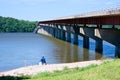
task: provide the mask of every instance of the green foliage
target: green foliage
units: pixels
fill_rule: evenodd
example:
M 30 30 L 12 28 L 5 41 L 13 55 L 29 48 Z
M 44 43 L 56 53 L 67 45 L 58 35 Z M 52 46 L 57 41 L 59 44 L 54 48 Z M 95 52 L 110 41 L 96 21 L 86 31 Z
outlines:
M 1 75 L 0 80 L 21 80 L 30 79 L 30 77 L 28 76 L 23 76 L 19 77 L 15 76 L 2 76 Z
M 37 22 L 33 22 L 21 20 L 16 19 L 8 17 L 1 17 L 0 15 L 0 32 L 33 32 L 34 28 L 35 29 Z

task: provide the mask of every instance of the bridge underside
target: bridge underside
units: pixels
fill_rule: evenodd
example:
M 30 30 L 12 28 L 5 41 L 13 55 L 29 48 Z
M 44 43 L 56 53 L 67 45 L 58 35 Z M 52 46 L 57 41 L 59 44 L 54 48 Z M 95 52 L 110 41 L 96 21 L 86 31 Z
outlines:
M 46 34 L 54 37 L 57 38 L 71 42 L 71 33 L 74 34 L 74 43 L 77 44 L 78 44 L 78 35 L 82 36 L 83 38 L 83 47 L 88 48 L 89 48 L 89 38 L 91 38 L 95 40 L 96 42 L 96 51 L 101 52 L 102 52 L 103 48 L 103 40 L 104 40 L 116 46 L 116 50 L 115 55 L 119 57 L 120 57 L 120 9 L 115 9 L 117 10 L 106 11 L 98 13 L 92 14 L 79 15 L 65 18 L 53 19 L 54 20 L 40 21 L 38 24 L 38 29 L 39 27 L 38 33 Z
M 65 26 L 60 26 L 62 25 L 56 26 L 45 26 L 41 25 L 38 30 L 37 32 L 43 34 L 55 37 L 56 38 L 66 41 L 71 42 L 71 34 L 75 35 L 74 36 L 74 44 L 78 44 L 78 35 L 82 36 L 83 38 L 83 47 L 85 48 L 89 48 L 89 38 L 91 38 L 95 40 L 96 44 L 95 51 L 96 49 L 96 51 L 101 53 L 103 50 L 103 40 L 104 40 L 114 45 L 115 47 L 116 45 L 116 52 L 115 52 L 117 57 L 120 57 L 120 50 L 119 52 L 120 48 L 120 30 L 105 29 L 91 28 L 81 27 Z

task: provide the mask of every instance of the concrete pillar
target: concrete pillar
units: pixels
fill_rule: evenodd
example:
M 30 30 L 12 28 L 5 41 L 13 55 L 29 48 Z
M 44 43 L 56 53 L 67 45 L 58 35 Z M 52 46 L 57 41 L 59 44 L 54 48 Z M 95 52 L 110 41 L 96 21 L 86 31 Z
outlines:
M 63 30 L 61 28 L 61 39 L 64 40 L 63 37 Z
M 57 38 L 57 32 L 55 27 L 55 38 Z
M 71 32 L 69 30 L 67 33 L 67 41 L 70 42 L 71 42 Z
M 96 41 L 95 47 L 95 51 L 98 52 L 102 53 L 103 51 L 103 40 L 102 40 L 98 38 L 94 41 Z
M 64 32 L 63 27 L 64 26 L 60 25 L 60 30 L 61 28 L 60 33 L 60 39 L 65 40 L 66 39 L 65 36 L 65 30 Z
M 74 32 L 74 44 L 78 44 L 78 39 L 79 29 L 80 28 L 76 25 L 73 26 Z
M 65 39 L 69 42 L 71 42 L 71 37 L 70 26 L 66 26 L 67 32 L 67 39 Z
M 63 32 L 62 27 L 64 26 L 60 25 L 58 27 L 59 31 L 58 29 L 58 33 L 59 37 L 58 35 L 59 39 L 62 39 L 62 30 Z
M 48 35 L 52 35 L 50 33 L 50 27 L 47 27 L 47 28 Z
M 89 37 L 85 36 L 83 36 L 83 46 L 84 48 L 88 48 L 89 50 Z
M 53 28 L 51 28 L 51 36 L 55 37 L 54 36 L 53 32 L 54 34 L 53 29 Z
M 74 44 L 78 44 L 78 34 L 76 32 L 74 35 Z
M 54 28 L 52 26 L 50 29 L 50 34 L 54 37 L 55 36 L 54 32 Z
M 59 40 L 60 38 L 61 40 L 61 30 L 59 29 L 57 30 L 58 34 L 57 32 L 58 36 L 57 34 Z
M 51 28 L 53 29 L 53 33 L 52 34 L 54 38 L 55 36 L 55 28 Z
M 48 28 L 48 35 L 51 36 L 52 36 L 52 28 L 47 26 Z
M 61 38 L 62 40 L 66 40 L 66 33 L 63 29 L 61 33 Z
M 120 58 L 120 45 L 118 46 L 116 46 L 115 51 L 115 57 L 116 57 Z
M 58 28 L 59 27 L 55 26 L 55 38 L 58 38 Z

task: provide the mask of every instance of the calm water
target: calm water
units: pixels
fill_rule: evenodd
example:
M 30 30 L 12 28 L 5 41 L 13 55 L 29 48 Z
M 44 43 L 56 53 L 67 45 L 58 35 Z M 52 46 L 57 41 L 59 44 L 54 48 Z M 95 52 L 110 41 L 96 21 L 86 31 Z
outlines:
M 95 47 L 95 42 L 94 40 L 90 40 L 90 50 L 82 48 L 82 43 L 83 45 L 82 39 L 83 38 L 79 37 L 79 46 L 74 45 L 57 39 L 49 37 L 36 34 L 30 33 L 0 33 L 0 71 L 4 71 L 13 69 L 25 66 L 38 64 L 39 61 L 42 56 L 45 56 L 48 64 L 63 63 L 75 62 L 79 61 L 83 61 L 99 59 L 104 56 L 105 57 L 110 57 L 114 58 L 114 46 L 111 45 L 105 42 L 104 43 L 104 49 L 103 53 L 97 53 L 94 51 Z

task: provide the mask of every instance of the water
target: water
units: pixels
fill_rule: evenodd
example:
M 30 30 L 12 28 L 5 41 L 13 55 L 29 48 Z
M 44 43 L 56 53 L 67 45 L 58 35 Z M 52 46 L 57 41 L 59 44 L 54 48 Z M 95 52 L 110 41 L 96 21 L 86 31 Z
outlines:
M 90 50 L 82 48 L 82 39 L 83 38 L 79 37 L 79 46 L 74 45 L 67 42 L 63 41 L 53 38 L 41 35 L 30 33 L 0 33 L 0 71 L 5 71 L 21 67 L 25 66 L 34 65 L 38 64 L 39 61 L 42 56 L 45 56 L 48 64 L 65 63 L 81 61 L 93 60 L 97 59 L 101 59 L 101 57 L 114 57 L 114 46 L 111 45 L 105 42 L 104 41 L 104 45 L 105 43 L 103 53 L 96 53 L 94 50 L 95 44 L 94 40 L 91 39 L 90 46 Z

